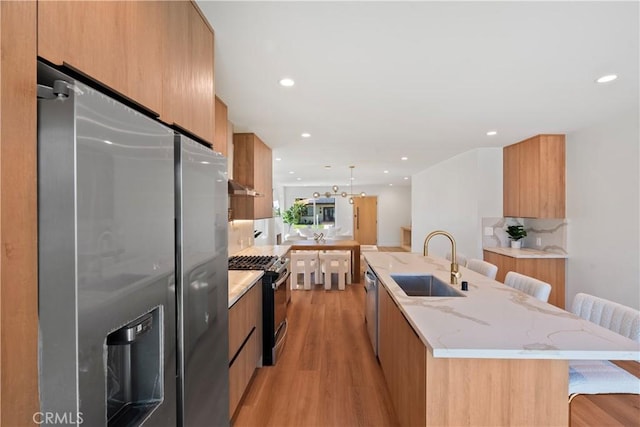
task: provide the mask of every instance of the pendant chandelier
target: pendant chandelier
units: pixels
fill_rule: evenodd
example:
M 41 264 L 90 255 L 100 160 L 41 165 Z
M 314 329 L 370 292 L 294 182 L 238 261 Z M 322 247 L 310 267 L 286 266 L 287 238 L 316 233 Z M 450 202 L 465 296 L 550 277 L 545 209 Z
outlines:
M 313 195 L 314 198 L 318 198 L 322 196 L 328 198 L 332 196 L 336 196 L 340 195 L 342 197 L 349 197 L 349 203 L 354 204 L 353 197 L 365 197 L 367 193 L 363 192 L 357 194 L 353 192 L 353 169 L 356 167 L 352 165 L 349 166 L 350 170 L 350 192 L 348 193 L 345 191 L 339 192 L 339 188 L 337 185 L 333 185 L 331 189 L 333 191 L 328 191 L 324 193 L 314 192 Z

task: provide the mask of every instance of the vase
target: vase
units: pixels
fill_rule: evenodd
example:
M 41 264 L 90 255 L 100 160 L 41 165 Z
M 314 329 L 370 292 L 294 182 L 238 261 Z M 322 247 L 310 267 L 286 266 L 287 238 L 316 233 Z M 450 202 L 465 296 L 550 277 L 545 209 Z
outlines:
M 511 248 L 518 249 L 522 248 L 521 247 L 521 241 L 516 241 L 512 240 L 511 243 Z

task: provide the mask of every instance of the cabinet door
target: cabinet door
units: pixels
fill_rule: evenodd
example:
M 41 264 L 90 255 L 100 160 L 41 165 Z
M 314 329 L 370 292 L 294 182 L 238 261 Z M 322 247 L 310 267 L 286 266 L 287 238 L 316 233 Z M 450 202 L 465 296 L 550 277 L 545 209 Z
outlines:
M 258 190 L 263 196 L 255 199 L 256 205 L 256 219 L 268 218 L 272 217 L 272 153 L 269 147 L 256 137 L 256 150 L 255 163 L 256 185 Z
M 426 375 L 427 351 L 425 346 L 409 324 L 384 287 L 383 285 L 378 285 L 379 303 L 379 359 L 400 425 L 407 426 L 424 426 L 426 422 Z
M 539 149 L 540 169 L 543 173 L 540 174 L 540 204 L 537 218 L 565 218 L 565 135 L 541 135 L 540 140 Z
M 164 58 L 165 68 L 163 83 L 165 95 L 163 99 L 162 120 L 190 132 L 211 143 L 214 141 L 214 122 L 215 116 L 213 56 L 213 34 L 196 9 L 189 1 L 174 1 L 165 3 L 167 26 L 165 36 Z
M 516 271 L 516 259 L 498 254 L 493 252 L 487 251 L 483 251 L 483 256 L 484 260 L 497 266 L 498 268 L 496 280 L 503 283 L 506 275 L 509 271 Z
M 503 148 L 503 215 L 507 217 L 519 217 L 520 186 L 520 178 L 518 169 L 519 163 L 519 144 L 515 144 Z
M 226 157 L 228 156 L 227 144 L 228 132 L 227 134 L 228 122 L 228 110 L 226 105 L 216 95 L 215 100 L 215 131 L 213 145 L 213 149 Z
M 541 174 L 540 167 L 540 157 L 539 138 L 535 137 L 519 144 L 519 160 L 518 165 L 520 193 L 519 191 L 519 217 L 539 218 L 541 185 L 540 178 Z
M 39 1 L 38 6 L 38 55 L 57 65 L 66 65 L 95 80 L 157 114 L 161 111 L 163 94 L 162 85 L 162 35 L 166 28 L 164 8 L 167 3 L 161 2 Z

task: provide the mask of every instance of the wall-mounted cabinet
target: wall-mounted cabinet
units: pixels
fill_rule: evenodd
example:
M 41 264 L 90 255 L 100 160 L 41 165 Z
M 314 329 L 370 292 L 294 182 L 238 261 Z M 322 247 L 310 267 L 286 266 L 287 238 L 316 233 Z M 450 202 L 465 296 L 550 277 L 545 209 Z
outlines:
M 105 2 L 39 1 L 38 6 L 38 55 L 56 65 L 64 65 L 96 81 L 150 111 L 166 123 L 183 129 L 211 143 L 214 136 L 214 39 L 213 32 L 194 4 L 189 1 L 167 2 Z
M 271 218 L 273 214 L 272 165 L 272 153 L 270 148 L 253 133 L 240 133 L 233 136 L 234 153 L 233 158 L 233 179 L 241 184 L 254 189 L 258 192 L 260 196 L 232 196 L 230 202 L 233 219 L 256 219 Z
M 505 217 L 550 218 L 565 218 L 565 135 L 538 135 L 520 142 L 503 148 L 503 212 Z
M 216 96 L 215 99 L 215 131 L 213 145 L 213 149 L 228 158 L 227 146 L 228 128 L 228 110 L 226 104 Z

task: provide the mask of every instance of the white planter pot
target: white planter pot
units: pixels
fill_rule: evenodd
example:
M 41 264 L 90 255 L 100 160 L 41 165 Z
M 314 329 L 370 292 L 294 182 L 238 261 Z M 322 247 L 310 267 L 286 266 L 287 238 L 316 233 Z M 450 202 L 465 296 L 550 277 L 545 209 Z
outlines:
M 512 239 L 511 244 L 511 248 L 518 249 L 522 248 L 521 247 L 521 241 L 513 241 Z

